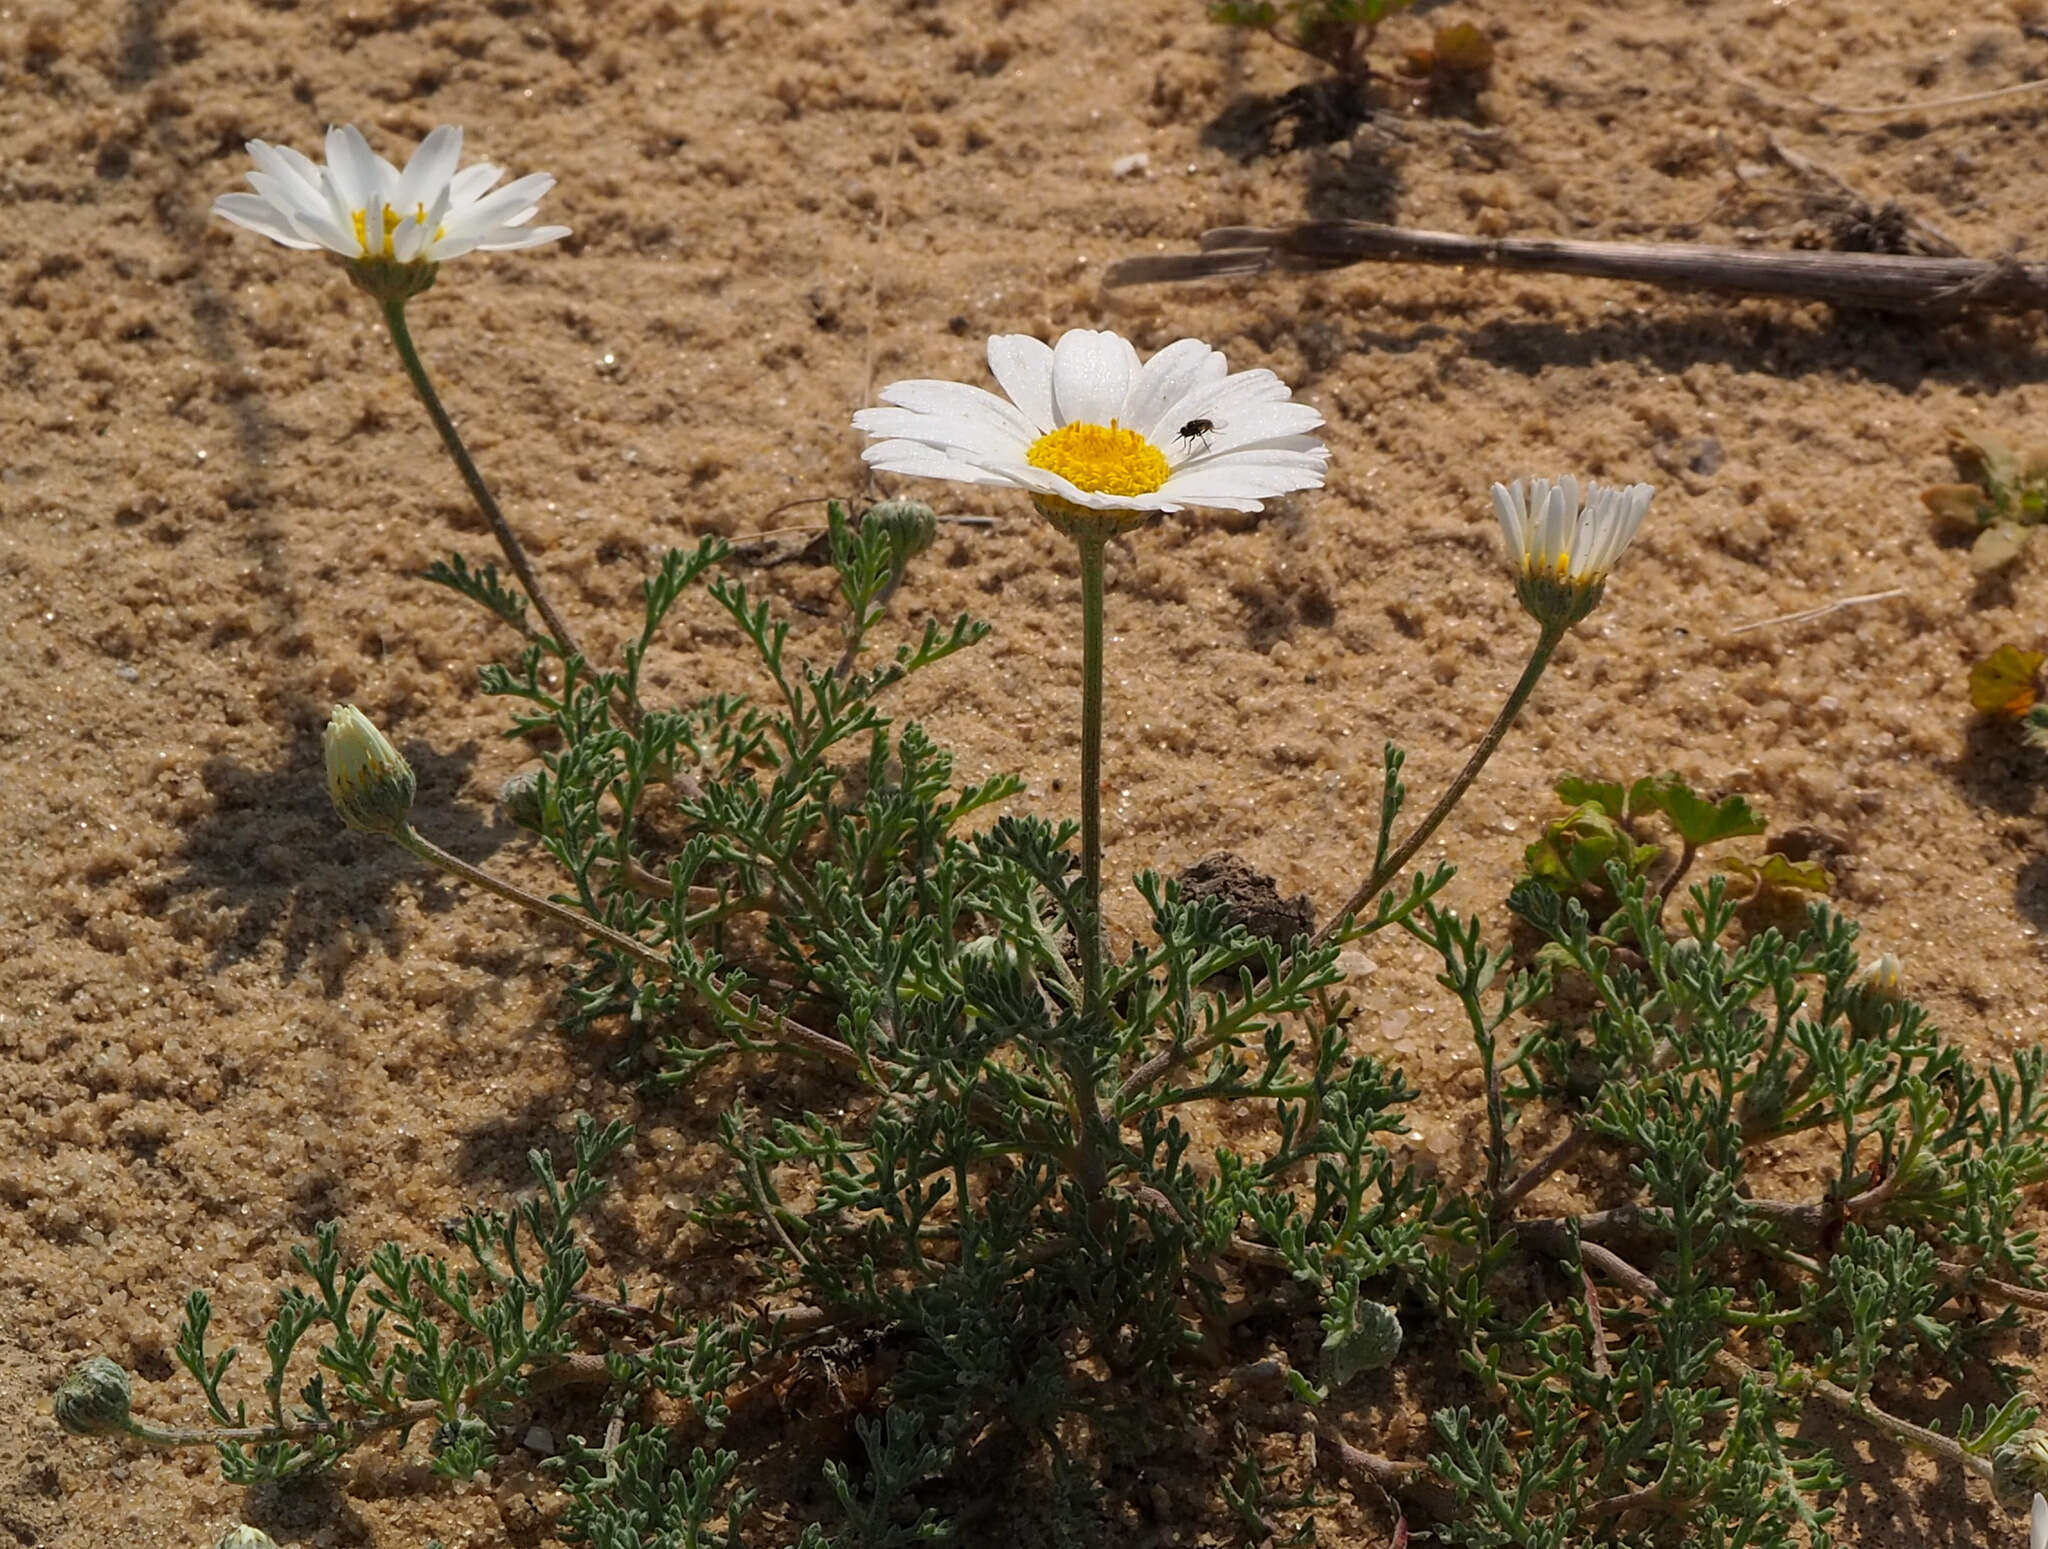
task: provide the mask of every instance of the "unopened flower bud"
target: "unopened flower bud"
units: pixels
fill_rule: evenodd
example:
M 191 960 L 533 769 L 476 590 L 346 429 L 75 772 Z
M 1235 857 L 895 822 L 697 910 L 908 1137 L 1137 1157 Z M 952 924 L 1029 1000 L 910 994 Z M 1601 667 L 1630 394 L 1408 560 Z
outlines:
M 899 566 L 929 548 L 936 538 L 936 517 L 929 505 L 910 499 L 895 499 L 878 503 L 867 510 L 861 519 L 863 530 L 872 528 L 888 533 Z
M 222 1534 L 215 1544 L 215 1549 L 277 1549 L 275 1541 L 260 1529 L 246 1524 L 238 1524 Z
M 1888 952 L 1881 955 L 1864 974 L 1862 982 L 1872 992 L 1887 999 L 1896 1000 L 1902 997 L 1902 970 L 1899 958 Z
M 2048 1487 L 2048 1432 L 2030 1428 L 1994 1451 L 1993 1458 L 1993 1492 L 2002 1504 L 2015 1505 L 2026 1501 L 2034 1492 Z
M 2021 738 L 2026 745 L 2037 750 L 2048 750 L 2048 705 L 2035 705 L 2027 711 L 2021 720 Z
M 371 721 L 352 705 L 337 705 L 325 733 L 323 745 L 328 792 L 338 814 L 349 827 L 363 832 L 396 835 L 406 831 L 416 792 L 416 776 L 406 761 Z
M 128 1375 L 118 1363 L 103 1355 L 95 1355 L 73 1368 L 58 1389 L 53 1400 L 54 1417 L 64 1430 L 75 1435 L 121 1434 L 131 1429 L 130 1408 L 132 1389 Z
M 546 770 L 530 769 L 511 776 L 500 785 L 498 799 L 512 823 L 531 832 L 544 835 L 557 826 L 558 808 L 547 788 Z
M 1894 955 L 1887 953 L 1882 955 L 1851 985 L 1845 998 L 1844 1011 L 1851 1029 L 1858 1037 L 1879 1037 L 1899 1016 L 1899 1004 L 1904 996 L 1901 965 Z

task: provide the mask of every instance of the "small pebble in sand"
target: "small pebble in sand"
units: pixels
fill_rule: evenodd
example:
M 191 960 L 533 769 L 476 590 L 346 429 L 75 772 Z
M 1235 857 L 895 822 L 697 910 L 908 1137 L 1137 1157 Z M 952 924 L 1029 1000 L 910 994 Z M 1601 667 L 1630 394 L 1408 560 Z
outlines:
M 1122 156 L 1113 161 L 1110 169 L 1113 177 L 1124 178 L 1142 175 L 1149 169 L 1149 154 L 1138 152 Z

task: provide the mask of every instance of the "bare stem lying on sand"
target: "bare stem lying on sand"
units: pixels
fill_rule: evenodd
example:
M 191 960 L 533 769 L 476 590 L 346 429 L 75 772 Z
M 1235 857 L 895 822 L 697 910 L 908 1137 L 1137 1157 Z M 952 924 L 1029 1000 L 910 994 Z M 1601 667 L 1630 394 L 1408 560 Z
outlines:
M 1557 273 L 1644 283 L 1675 290 L 1714 290 L 1787 297 L 1880 310 L 1938 315 L 1972 306 L 2020 310 L 2048 308 L 2048 265 L 1954 257 L 1801 251 L 1766 251 L 1705 245 L 1590 242 L 1532 238 L 1485 238 L 1351 221 L 1325 221 L 1278 227 L 1222 227 L 1203 233 L 1200 253 L 1155 255 L 1120 260 L 1105 271 L 1105 288 L 1285 270 L 1325 270 L 1363 262 L 1406 263 Z

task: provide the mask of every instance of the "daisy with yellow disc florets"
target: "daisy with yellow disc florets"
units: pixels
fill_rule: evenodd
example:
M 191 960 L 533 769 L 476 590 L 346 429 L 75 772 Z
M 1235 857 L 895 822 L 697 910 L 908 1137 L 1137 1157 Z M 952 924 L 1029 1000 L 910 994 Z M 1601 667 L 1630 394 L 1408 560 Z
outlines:
M 1264 499 L 1321 486 L 1329 454 L 1310 433 L 1324 422 L 1318 410 L 1292 400 L 1286 385 L 1268 369 L 1229 372 L 1224 356 L 1200 340 L 1182 339 L 1141 362 L 1135 347 L 1115 333 L 1074 329 L 1052 346 L 1024 334 L 994 336 L 986 347 L 991 370 L 1006 397 L 967 384 L 930 380 L 899 381 L 881 391 L 882 406 L 857 413 L 854 425 L 874 439 L 863 458 L 880 471 L 1025 490 L 1052 524 L 1078 541 L 1136 526 L 1156 512 L 1198 507 L 1258 512 Z
M 1380 850 L 1371 872 L 1334 919 L 1317 935 L 1318 942 L 1349 931 L 1358 914 L 1398 875 L 1468 790 L 1526 703 L 1565 635 L 1599 604 L 1608 575 L 1638 532 L 1655 489 L 1646 483 L 1611 488 L 1565 476 L 1555 480 L 1535 478 L 1490 486 L 1493 504 L 1504 533 L 1519 601 L 1541 628 L 1525 671 L 1450 787 L 1400 846 L 1388 853 L 1388 828 L 1383 822 Z
M 1026 491 L 1047 521 L 1077 544 L 1082 582 L 1083 644 L 1081 823 L 1084 919 L 1076 922 L 1086 1006 L 1097 1012 L 1102 993 L 1100 775 L 1103 643 L 1103 547 L 1108 538 L 1162 513 L 1193 506 L 1257 512 L 1265 499 L 1322 486 L 1329 454 L 1310 433 L 1324 422 L 1315 408 L 1293 401 L 1286 385 L 1268 369 L 1230 372 L 1223 355 L 1199 340 L 1180 339 L 1142 362 L 1133 344 L 1110 331 L 1073 330 L 1050 346 L 1027 335 L 995 335 L 987 345 L 988 364 L 1005 397 L 971 385 L 935 380 L 900 380 L 881 391 L 882 406 L 856 413 L 854 425 L 874 440 L 863 456 L 878 471 Z
M 404 304 L 433 285 L 440 263 L 471 252 L 520 250 L 544 245 L 569 234 L 569 227 L 530 225 L 554 179 L 549 173 L 529 173 L 498 188 L 504 170 L 488 163 L 459 168 L 464 131 L 452 125 L 435 128 L 416 149 L 402 170 L 376 153 L 354 125 L 329 128 L 324 166 L 292 148 L 253 138 L 245 145 L 256 166 L 246 177 L 254 191 L 223 194 L 213 203 L 216 216 L 296 250 L 331 252 L 341 258 L 353 282 L 378 300 L 405 370 L 510 564 L 564 657 L 579 653 L 565 624 L 546 598 L 521 546 L 439 400 L 410 335 Z
M 1526 609 L 1543 624 L 1559 618 L 1566 627 L 1589 614 L 1600 599 L 1607 576 L 1638 532 L 1655 487 L 1641 483 L 1615 488 L 1592 483 L 1582 488 L 1577 479 L 1566 476 L 1556 480 L 1536 478 L 1491 486 L 1492 500 L 1505 536 L 1510 561 L 1517 566 L 1517 593 Z

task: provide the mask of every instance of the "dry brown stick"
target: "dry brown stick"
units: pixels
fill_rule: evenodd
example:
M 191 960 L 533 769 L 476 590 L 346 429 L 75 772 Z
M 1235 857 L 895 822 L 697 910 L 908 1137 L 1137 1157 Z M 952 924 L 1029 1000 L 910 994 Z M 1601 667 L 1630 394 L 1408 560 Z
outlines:
M 1906 313 L 1938 313 L 1971 305 L 2018 310 L 2048 308 L 2048 265 L 1951 257 L 1804 251 L 1765 251 L 1708 245 L 1592 242 L 1542 238 L 1486 238 L 1361 222 L 1325 221 L 1278 227 L 1223 227 L 1203 233 L 1200 253 L 1146 256 L 1119 260 L 1104 271 L 1105 288 L 1283 270 L 1326 270 L 1363 262 L 1404 263 L 1574 275 L 1647 284 L 1669 289 L 1731 291 Z

